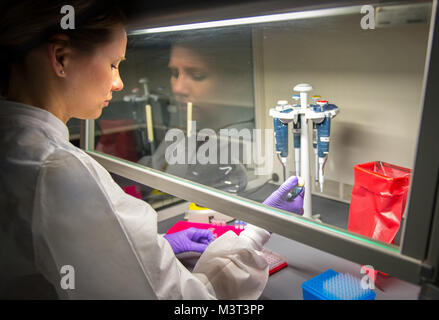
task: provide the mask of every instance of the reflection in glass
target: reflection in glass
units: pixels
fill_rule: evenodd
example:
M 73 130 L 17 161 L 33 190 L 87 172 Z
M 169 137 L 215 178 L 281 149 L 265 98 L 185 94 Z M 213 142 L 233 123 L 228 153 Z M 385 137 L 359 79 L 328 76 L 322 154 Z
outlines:
M 124 91 L 114 94 L 114 99 L 96 123 L 96 150 L 106 153 L 253 200 L 263 202 L 283 181 L 282 169 L 274 149 L 273 120 L 267 112 L 282 99 L 293 105 L 293 87 L 300 83 L 310 83 L 313 89 L 308 96 L 317 95 L 340 108 L 340 112 L 331 124 L 330 149 L 325 167 L 325 178 L 322 192 L 318 183 L 305 186 L 306 191 L 312 194 L 312 212 L 319 215 L 323 223 L 347 230 L 349 225 L 351 196 L 357 193 L 354 166 L 376 162 L 413 170 L 421 113 L 422 89 L 429 31 L 430 2 L 420 2 L 413 5 L 398 5 L 375 7 L 375 29 L 363 29 L 360 22 L 364 15 L 360 12 L 323 17 L 219 28 L 130 36 L 126 60 L 120 67 L 125 86 Z M 252 130 L 270 130 L 269 138 L 261 139 L 263 149 L 268 145 L 273 155 L 273 165 L 269 174 L 255 175 L 254 155 L 249 163 L 245 159 L 247 140 L 253 148 L 256 141 Z M 290 122 L 289 133 L 289 149 L 286 168 L 287 177 L 296 174 L 292 126 Z M 182 145 L 184 163 L 169 163 L 169 149 L 176 150 Z M 400 231 L 404 221 L 403 208 L 401 214 L 394 223 L 398 232 L 390 242 L 399 245 Z M 143 186 L 139 192 L 143 199 L 151 202 L 158 193 Z M 235 139 L 227 137 L 225 144 L 220 134 L 221 129 L 237 129 Z M 214 163 L 200 163 L 196 153 L 201 150 L 205 156 L 216 158 Z M 316 181 L 314 156 L 310 154 L 311 181 Z M 196 139 L 194 144 L 188 131 L 192 120 Z M 221 149 L 229 150 L 226 161 L 221 161 Z M 231 150 L 233 143 L 240 150 L 233 155 Z M 377 240 L 376 231 L 366 235 Z M 243 136 L 245 128 L 251 134 Z M 313 151 L 311 139 L 309 149 Z

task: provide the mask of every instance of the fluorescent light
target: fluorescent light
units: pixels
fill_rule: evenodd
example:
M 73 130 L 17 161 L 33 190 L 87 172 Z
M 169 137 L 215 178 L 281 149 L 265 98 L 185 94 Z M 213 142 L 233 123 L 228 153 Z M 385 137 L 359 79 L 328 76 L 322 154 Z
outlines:
M 195 23 L 172 26 L 150 28 L 131 31 L 127 34 L 134 35 L 170 32 L 191 30 L 231 26 L 254 24 L 292 20 L 321 17 L 325 17 L 339 15 L 356 13 L 360 14 L 361 6 L 354 6 L 350 7 L 336 8 L 295 12 L 275 14 L 251 17 L 230 19 L 207 22 Z

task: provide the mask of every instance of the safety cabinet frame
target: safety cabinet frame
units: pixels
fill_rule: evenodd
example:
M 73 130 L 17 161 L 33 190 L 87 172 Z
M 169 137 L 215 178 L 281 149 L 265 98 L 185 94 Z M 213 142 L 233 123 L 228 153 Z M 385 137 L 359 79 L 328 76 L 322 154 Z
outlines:
M 403 226 L 401 247 L 384 244 L 330 225 L 317 223 L 302 217 L 292 216 L 284 211 L 267 207 L 257 202 L 235 196 L 231 194 L 108 155 L 93 150 L 94 142 L 94 121 L 83 121 L 81 129 L 81 147 L 109 171 L 148 186 L 227 214 L 236 218 L 244 220 L 291 239 L 363 265 L 371 265 L 376 269 L 406 281 L 417 284 L 428 283 L 438 285 L 439 249 L 439 191 L 438 187 L 439 169 L 439 149 L 437 123 L 439 116 L 439 50 L 438 5 L 437 0 L 433 0 L 428 49 L 424 77 L 422 104 L 423 108 L 416 156 L 407 208 L 407 218 Z M 169 14 L 154 15 L 150 12 L 150 19 L 146 19 L 132 28 L 143 28 L 184 24 L 193 22 L 210 21 L 221 19 L 330 8 L 355 5 L 359 5 L 359 1 L 340 2 L 314 1 L 310 6 L 310 1 L 262 1 L 253 3 L 243 2 L 232 7 L 223 5 L 213 6 L 202 10 Z M 371 1 L 363 3 L 368 5 L 381 4 L 393 1 Z

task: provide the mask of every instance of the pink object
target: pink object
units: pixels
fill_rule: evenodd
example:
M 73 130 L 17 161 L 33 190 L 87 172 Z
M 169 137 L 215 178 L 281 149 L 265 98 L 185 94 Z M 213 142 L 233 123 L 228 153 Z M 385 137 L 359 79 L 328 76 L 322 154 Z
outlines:
M 138 191 L 136 186 L 134 185 L 130 186 L 126 186 L 121 188 L 126 192 L 124 193 L 126 193 L 136 198 L 141 199 L 142 199 L 141 193 Z
M 192 227 L 200 229 L 207 229 L 211 230 L 213 234 L 217 237 L 219 237 L 228 231 L 232 231 L 236 233 L 238 235 L 244 230 L 242 229 L 237 229 L 233 226 L 221 226 L 210 224 L 200 223 L 196 223 L 184 221 L 179 221 L 167 231 L 167 234 L 170 234 L 187 229 L 191 227 Z
M 271 275 L 275 273 L 288 266 L 288 265 L 285 258 L 275 253 L 264 248 L 262 252 L 264 257 L 267 262 L 269 266 L 269 275 Z

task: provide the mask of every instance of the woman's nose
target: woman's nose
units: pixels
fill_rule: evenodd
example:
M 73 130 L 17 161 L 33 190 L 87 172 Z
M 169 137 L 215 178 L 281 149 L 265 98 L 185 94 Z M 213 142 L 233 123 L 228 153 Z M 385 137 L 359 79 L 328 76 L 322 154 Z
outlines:
M 113 81 L 112 86 L 112 91 L 121 91 L 123 89 L 124 85 L 119 73 L 118 71 Z
M 187 80 L 184 76 L 180 74 L 178 77 L 172 78 L 172 88 L 173 94 L 178 95 L 184 96 L 188 96 L 190 93 L 190 85 Z

